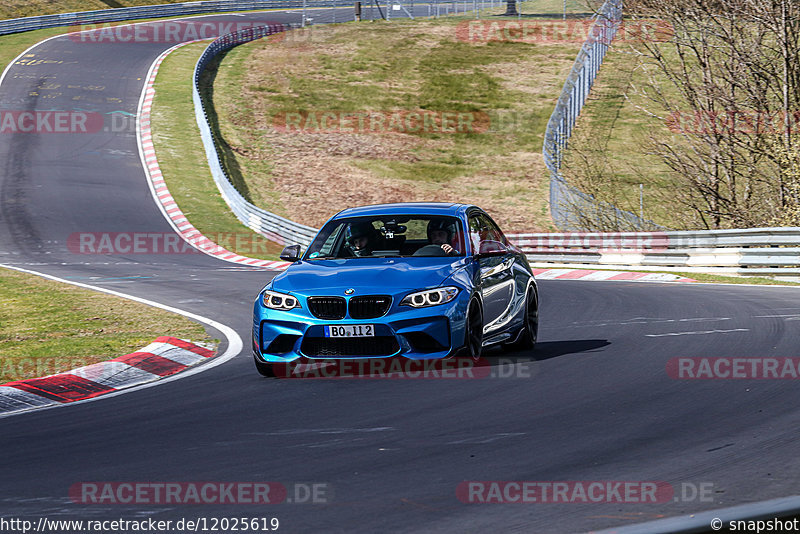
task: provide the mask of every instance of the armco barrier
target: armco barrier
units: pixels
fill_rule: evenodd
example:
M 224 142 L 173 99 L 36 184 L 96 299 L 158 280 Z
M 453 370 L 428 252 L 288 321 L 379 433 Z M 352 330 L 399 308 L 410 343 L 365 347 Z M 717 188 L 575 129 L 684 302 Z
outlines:
M 0 35 L 16 33 L 47 28 L 78 25 L 104 23 L 140 19 L 158 18 L 205 14 L 209 13 L 274 9 L 325 8 L 341 7 L 354 8 L 354 0 L 216 0 L 118 8 L 27 17 L 14 19 L 0 20 Z M 426 0 L 416 2 L 417 5 L 428 5 L 428 16 L 471 11 L 477 4 L 476 0 Z M 389 14 L 389 0 L 380 0 L 380 14 Z M 482 7 L 499 5 L 501 0 L 481 0 Z M 361 1 L 365 10 L 371 10 L 376 4 Z M 409 0 L 392 0 L 391 4 L 403 5 Z M 332 22 L 336 22 L 334 14 Z M 415 5 L 411 0 L 410 5 Z
M 695 231 L 595 233 L 563 233 L 559 234 L 537 233 L 509 235 L 509 239 L 524 251 L 534 265 L 549 265 L 560 264 L 615 267 L 628 266 L 648 270 L 663 270 L 761 276 L 800 276 L 800 228 L 757 228 L 755 229 Z
M 290 29 L 287 25 L 272 25 L 255 28 L 249 28 L 225 35 L 212 42 L 206 49 L 198 61 L 195 68 L 193 88 L 193 98 L 197 123 L 199 128 L 213 178 L 225 201 L 239 220 L 254 231 L 282 244 L 300 244 L 307 247 L 318 230 L 314 228 L 297 223 L 264 210 L 248 202 L 236 189 L 229 180 L 220 160 L 217 146 L 208 121 L 206 104 L 201 96 L 200 79 L 203 71 L 211 60 L 220 53 L 241 44 Z
M 149 18 L 157 18 L 229 11 L 238 11 L 274 8 L 295 8 L 304 6 L 302 0 L 221 0 L 217 1 L 205 1 L 174 4 L 129 7 L 91 11 L 29 17 L 0 21 L 0 35 L 54 27 L 111 22 Z M 312 7 L 324 4 L 321 2 L 307 2 L 307 6 Z M 326 6 L 332 6 L 331 2 L 327 2 Z
M 550 266 L 560 264 L 614 267 L 635 267 L 640 270 L 665 270 L 749 275 L 800 276 L 800 228 L 759 228 L 740 230 L 662 232 L 584 233 L 548 234 L 544 233 L 512 234 L 508 237 L 523 250 L 534 264 Z M 206 50 L 198 62 L 195 71 L 193 97 L 197 118 L 213 177 L 226 201 L 239 219 L 253 230 L 282 243 L 307 245 L 317 230 L 270 213 L 247 202 L 231 184 L 221 166 L 198 87 L 200 74 L 214 56 L 228 48 L 285 30 L 284 24 L 258 28 L 250 28 L 216 39 Z M 575 194 L 582 198 L 587 197 L 564 182 L 557 172 L 575 120 L 584 102 L 615 29 L 613 24 L 604 23 L 591 33 L 592 37 L 584 45 L 548 125 L 544 150 L 545 160 L 553 175 L 555 189 L 551 188 L 552 215 L 564 226 L 570 226 L 559 210 L 558 195 Z M 0 21 L 0 35 L 49 27 L 227 11 L 275 8 L 303 7 L 302 0 L 281 1 L 271 0 L 222 0 L 218 1 L 124 8 Z M 600 16 L 618 22 L 622 0 L 606 0 Z M 343 0 L 306 2 L 306 7 L 325 7 L 351 5 Z M 626 213 L 588 198 L 586 208 Z M 637 218 L 630 220 L 642 227 L 651 223 Z

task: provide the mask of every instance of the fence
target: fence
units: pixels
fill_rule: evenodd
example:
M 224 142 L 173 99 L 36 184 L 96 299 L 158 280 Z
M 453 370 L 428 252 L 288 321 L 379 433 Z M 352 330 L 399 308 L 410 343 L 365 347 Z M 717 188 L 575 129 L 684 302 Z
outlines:
M 556 226 L 563 230 L 593 229 L 598 227 L 613 228 L 624 230 L 654 230 L 663 228 L 630 212 L 619 209 L 605 202 L 600 201 L 568 184 L 560 172 L 562 162 L 575 122 L 581 111 L 611 42 L 616 34 L 622 19 L 622 0 L 607 0 L 601 8 L 585 42 L 578 55 L 566 81 L 556 107 L 549 120 L 544 137 L 543 152 L 545 164 L 551 174 L 550 193 L 551 215 Z
M 245 11 L 267 9 L 333 8 L 337 7 L 354 9 L 355 0 L 217 0 L 119 8 L 28 17 L 0 21 L 0 35 L 57 27 L 114 22 L 130 20 L 195 15 L 222 12 Z M 504 0 L 431 0 L 414 2 L 414 0 L 380 0 L 377 4 L 362 0 L 363 8 L 367 18 L 398 17 L 397 13 L 391 14 L 390 4 L 398 11 L 404 10 L 407 15 L 409 6 L 414 12 L 414 6 L 428 8 L 418 13 L 424 16 L 436 16 L 463 13 L 479 8 L 499 7 Z M 353 14 L 341 15 L 339 22 L 353 19 Z M 336 15 L 332 14 L 326 22 L 337 22 Z
M 536 234 L 514 234 L 509 236 L 536 265 L 552 265 L 565 263 L 592 266 L 634 266 L 642 270 L 675 270 L 747 275 L 800 276 L 800 228 L 759 228 L 761 229 L 706 231 Z M 548 125 L 545 140 L 544 157 L 552 176 L 551 197 L 553 216 L 562 227 L 574 226 L 574 220 L 562 208 L 571 203 L 590 213 L 595 210 L 607 217 L 614 217 L 632 227 L 643 228 L 653 224 L 629 213 L 600 202 L 568 185 L 558 173 L 572 128 L 585 100 L 620 17 L 621 0 L 607 0 L 587 42 L 583 46 Z M 237 45 L 280 32 L 292 26 L 276 24 L 259 28 L 250 28 L 226 35 L 212 42 L 202 55 L 195 68 L 193 96 L 197 120 L 213 177 L 225 200 L 239 219 L 250 228 L 280 243 L 308 244 L 317 230 L 268 212 L 248 203 L 231 183 L 222 167 L 199 88 L 200 75 L 216 55 Z M 48 27 L 146 17 L 172 16 L 216 11 L 284 7 L 302 7 L 302 1 L 255 0 L 248 2 L 224 0 L 217 2 L 201 2 L 164 6 L 149 6 L 0 21 L 0 34 Z M 306 2 L 307 7 L 334 5 L 337 0 L 329 2 Z M 463 2 L 465 11 L 470 2 Z M 454 2 L 440 2 L 454 6 Z
M 695 231 L 597 233 L 567 233 L 555 234 L 545 233 L 513 234 L 508 237 L 525 252 L 530 261 L 536 265 L 561 264 L 614 267 L 631 266 L 645 270 L 697 272 L 760 276 L 800 276 L 800 228 L 757 228 L 755 229 Z

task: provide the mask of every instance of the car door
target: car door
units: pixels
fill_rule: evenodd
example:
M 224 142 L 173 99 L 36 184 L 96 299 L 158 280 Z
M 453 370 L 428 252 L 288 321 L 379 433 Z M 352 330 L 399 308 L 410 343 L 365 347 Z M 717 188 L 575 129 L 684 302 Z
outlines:
M 484 333 L 488 334 L 502 326 L 504 320 L 508 315 L 514 296 L 514 283 L 513 266 L 515 257 L 512 251 L 508 248 L 506 238 L 490 218 L 482 213 L 476 213 L 469 217 L 469 227 L 472 249 L 478 263 L 479 277 L 478 285 L 482 297 L 484 318 Z

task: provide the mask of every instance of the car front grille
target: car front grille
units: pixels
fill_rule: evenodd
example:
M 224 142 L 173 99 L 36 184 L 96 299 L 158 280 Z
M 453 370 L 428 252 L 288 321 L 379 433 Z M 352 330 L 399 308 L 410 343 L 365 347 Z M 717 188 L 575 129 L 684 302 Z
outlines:
M 300 351 L 308 357 L 323 358 L 338 357 L 389 356 L 399 351 L 399 346 L 394 336 L 377 336 L 366 338 L 339 338 L 307 337 L 303 340 Z
M 308 302 L 310 312 L 317 318 L 327 320 L 335 320 L 344 319 L 346 312 L 346 303 L 344 297 L 309 297 Z
M 362 296 L 352 297 L 349 302 L 349 313 L 351 318 L 356 319 L 369 319 L 381 317 L 387 313 L 391 305 L 392 299 L 390 295 L 376 295 L 374 296 Z

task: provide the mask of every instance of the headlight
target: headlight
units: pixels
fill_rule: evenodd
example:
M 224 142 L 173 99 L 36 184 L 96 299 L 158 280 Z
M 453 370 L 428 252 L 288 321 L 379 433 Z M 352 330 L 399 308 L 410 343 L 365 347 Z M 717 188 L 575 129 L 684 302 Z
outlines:
M 292 309 L 301 307 L 298 299 L 293 296 L 272 291 L 265 290 L 263 291 L 262 300 L 263 304 L 268 308 L 278 310 L 287 311 Z
M 399 305 L 406 305 L 418 308 L 433 306 L 443 304 L 452 301 L 460 290 L 456 287 L 449 286 L 440 288 L 412 293 L 403 298 Z

